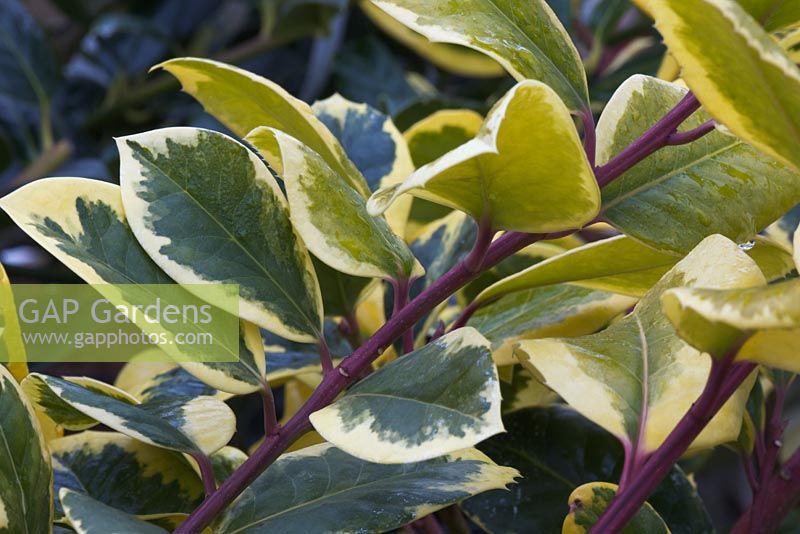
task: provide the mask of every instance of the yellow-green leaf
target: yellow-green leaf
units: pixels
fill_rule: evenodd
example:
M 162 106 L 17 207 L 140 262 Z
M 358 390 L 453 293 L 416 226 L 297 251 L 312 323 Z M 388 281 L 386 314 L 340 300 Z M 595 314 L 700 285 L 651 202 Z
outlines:
M 614 484 L 605 482 L 590 482 L 575 489 L 569 497 L 569 513 L 565 519 L 562 530 L 562 534 L 586 534 L 597 521 L 616 495 L 618 486 Z M 622 534 L 669 534 L 669 530 L 664 521 L 650 504 L 646 502 L 622 531 Z
M 312 149 L 283 132 L 268 128 L 258 128 L 248 135 L 247 139 L 275 168 L 274 161 L 280 162 L 288 199 L 292 222 L 311 252 L 323 262 L 342 272 L 357 276 L 400 279 L 421 276 L 421 267 L 405 244 L 389 227 L 383 218 L 369 216 L 364 198 L 354 189 Z
M 120 156 L 120 179 L 123 205 L 132 231 L 154 262 L 175 280 L 185 284 L 222 283 L 239 284 L 238 310 L 227 310 L 287 338 L 299 341 L 314 341 L 320 331 L 323 311 L 320 292 L 309 254 L 291 224 L 285 199 L 277 183 L 264 163 L 242 144 L 220 133 L 194 128 L 167 128 L 117 139 Z
M 438 67 L 459 75 L 474 77 L 497 77 L 504 74 L 504 68 L 491 58 L 464 46 L 430 42 L 427 38 L 397 21 L 373 4 L 368 0 L 362 0 L 358 5 L 374 24 L 389 35 Z
M 788 281 L 760 287 L 737 289 L 676 288 L 665 293 L 662 297 L 664 312 L 684 339 L 695 347 L 716 355 L 724 354 L 747 334 L 752 334 L 738 352 L 736 359 L 754 361 L 767 366 L 800 373 L 800 280 L 793 279 Z
M 603 291 L 561 284 L 515 292 L 479 309 L 466 324 L 475 328 L 491 342 L 493 357 L 497 365 L 508 365 L 514 363 L 513 349 L 520 340 L 560 336 L 571 337 L 591 334 L 606 326 L 612 319 L 623 313 L 636 303 L 636 299 Z
M 622 440 L 647 452 L 659 446 L 703 390 L 711 364 L 711 358 L 688 345 L 677 335 L 661 310 L 660 295 L 668 289 L 680 286 L 730 288 L 764 285 L 765 280 L 756 264 L 730 240 L 717 234 L 705 239 L 658 282 L 636 306 L 630 315 L 597 334 L 569 339 L 530 340 L 521 342 L 517 353 L 525 365 L 578 411 Z M 734 440 L 739 433 L 744 406 L 753 376 L 729 400 L 693 444 L 693 448 L 707 447 Z
M 14 300 L 14 296 L 10 285 L 10 281 L 2 265 L 0 265 L 0 362 L 5 363 L 17 382 L 21 382 L 28 373 L 25 348 L 22 339 L 19 321 L 16 313 L 11 311 L 17 309 Z
M 738 3 L 728 0 L 649 0 L 648 5 L 655 19 L 657 28 L 662 35 L 670 51 L 682 67 L 682 77 L 711 115 L 735 134 L 768 154 L 796 168 L 800 168 L 800 70 L 772 38 Z
M 784 28 L 796 26 L 800 21 L 800 3 L 793 0 L 737 0 L 738 3 L 757 21 L 763 26 L 766 31 L 772 32 Z
M 671 267 L 681 259 L 680 255 L 651 248 L 627 236 L 620 235 L 581 246 L 546 259 L 497 282 L 480 293 L 475 299 L 479 302 L 487 302 L 517 291 L 566 282 L 585 287 L 637 297 L 643 296 Z M 768 280 L 781 279 L 792 270 L 794 265 L 790 253 L 770 240 L 758 236 L 746 252 L 757 263 Z
M 364 460 L 381 463 L 400 463 L 421 461 L 445 455 L 473 445 L 503 430 L 500 414 L 500 394 L 499 383 L 487 340 L 472 328 L 463 328 L 450 333 L 407 355 L 386 365 L 349 389 L 343 397 L 329 406 L 312 414 L 310 420 L 316 430 L 327 440 L 346 452 Z
M 274 127 L 298 139 L 318 153 L 326 163 L 344 178 L 360 193 L 365 196 L 370 195 L 366 182 L 334 136 L 316 117 L 308 105 L 292 96 L 280 86 L 262 77 L 230 65 L 200 58 L 176 58 L 160 64 L 153 68 L 163 68 L 178 78 L 184 90 L 198 100 L 206 110 L 242 138 L 259 126 Z M 282 175 L 282 168 L 275 169 Z
M 517 84 L 491 110 L 476 137 L 433 162 L 420 168 L 402 184 L 383 189 L 373 194 L 367 206 L 372 214 L 383 212 L 400 194 L 413 191 L 416 196 L 466 212 L 478 221 L 487 220 L 495 230 L 515 230 L 529 232 L 546 232 L 577 228 L 590 221 L 599 211 L 599 189 L 568 110 L 552 90 L 540 82 L 529 80 Z
M 446 109 L 437 111 L 419 121 L 406 130 L 403 135 L 407 142 L 415 168 L 420 167 L 433 161 L 475 137 L 478 133 L 484 118 L 477 112 L 467 109 Z
M 340 142 L 349 158 L 363 175 L 371 191 L 401 182 L 415 169 L 406 141 L 389 116 L 366 104 L 352 102 L 336 94 L 322 101 L 315 102 L 312 107 L 315 114 Z M 403 203 L 396 203 L 386 214 L 387 221 L 392 229 L 399 235 L 403 235 L 411 206 L 411 198 Z
M 683 255 L 709 234 L 719 233 L 741 244 L 753 239 L 757 234 L 800 200 L 800 174 L 777 162 L 736 138 L 720 131 L 713 131 L 690 144 L 660 149 L 604 187 L 602 193 L 602 217 L 629 236 L 655 248 Z M 679 85 L 637 74 L 628 79 L 615 93 L 598 122 L 598 163 L 602 165 L 618 154 L 656 122 L 684 97 L 687 90 Z M 701 109 L 681 125 L 681 131 L 700 126 L 710 117 Z
M 395 19 L 434 42 L 460 45 L 475 49 L 493 58 L 518 80 L 531 79 L 539 80 L 552 87 L 571 109 L 582 109 L 588 101 L 588 92 L 585 72 L 579 55 L 569 35 L 545 0 L 533 0 L 522 2 L 515 0 L 462 0 L 458 2 L 433 2 L 426 0 L 372 0 L 373 4 Z
M 486 490 L 506 488 L 518 474 L 515 469 L 499 466 L 475 449 L 468 449 L 446 456 L 421 462 L 405 464 L 374 464 L 360 460 L 328 444 L 321 444 L 282 456 L 273 464 L 224 512 L 215 531 L 219 534 L 253 534 L 270 532 L 291 533 L 316 532 L 384 532 L 391 531 L 444 507 Z M 287 487 L 294 487 L 294 491 L 287 491 Z
M 36 416 L 26 397 L 9 372 L 0 364 L 0 440 L 3 444 L 3 451 L 0 455 L 0 532 L 17 533 L 45 533 L 50 531 L 53 514 L 53 478 L 49 453 Z

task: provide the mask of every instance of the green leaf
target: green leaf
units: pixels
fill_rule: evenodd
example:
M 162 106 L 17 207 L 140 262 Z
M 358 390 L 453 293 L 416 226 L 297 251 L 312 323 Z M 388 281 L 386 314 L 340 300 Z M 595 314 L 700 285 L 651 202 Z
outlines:
M 186 460 L 178 453 L 155 447 L 121 434 L 110 432 L 89 431 L 50 441 L 48 445 L 52 454 L 56 479 L 56 493 L 62 487 L 81 492 L 109 506 L 134 515 L 149 515 L 173 513 L 191 513 L 202 500 L 204 493 L 201 480 Z
M 23 532 L 38 533 L 49 532 L 53 514 L 53 478 L 49 454 L 36 415 L 19 387 L 7 369 L 0 364 L 0 438 L 4 446 L 0 459 L 0 531 L 12 533 Z
M 114 508 L 108 506 L 86 495 L 62 487 L 59 496 L 69 521 L 78 534 L 103 534 L 129 532 L 139 534 L 167 534 L 166 530 L 136 518 Z
M 370 216 L 367 212 L 364 198 L 316 153 L 304 144 L 284 133 L 270 128 L 257 128 L 246 138 L 270 163 L 273 168 L 280 167 L 286 188 L 293 223 L 311 252 L 322 261 L 339 271 L 356 276 L 400 279 L 421 276 L 421 267 L 400 238 L 394 234 L 384 219 Z
M 352 387 L 338 401 L 312 414 L 310 420 L 314 427 L 324 438 L 349 454 L 368 461 L 382 463 L 399 463 L 425 460 L 441 456 L 471 446 L 503 430 L 500 418 L 500 389 L 496 370 L 493 364 L 488 341 L 472 328 L 463 328 L 450 333 L 407 355 L 386 365 Z
M 660 297 L 667 289 L 679 286 L 729 288 L 754 286 L 766 282 L 759 269 L 734 243 L 718 234 L 707 238 L 665 275 L 636 306 L 630 315 L 597 334 L 569 339 L 528 340 L 521 342 L 517 353 L 525 365 L 578 411 L 616 436 L 622 441 L 645 452 L 653 451 L 659 446 L 703 390 L 711 364 L 711 358 L 688 345 L 679 338 L 661 310 Z M 754 377 L 750 378 L 731 398 L 694 442 L 691 448 L 698 449 L 734 440 L 739 433 L 745 401 Z
M 218 391 L 189 373 L 181 367 L 175 366 L 151 376 L 136 385 L 130 392 L 141 402 L 145 403 L 150 401 L 167 400 L 178 397 L 183 398 L 194 398 L 200 396 L 211 396 L 225 400 L 232 395 Z
M 308 105 L 292 96 L 278 85 L 264 78 L 233 66 L 209 60 L 196 58 L 177 58 L 162 63 L 153 68 L 163 68 L 178 78 L 184 90 L 198 100 L 208 112 L 242 138 L 259 126 L 274 127 L 298 139 L 320 155 L 323 160 L 363 196 L 369 196 L 369 189 L 364 178 L 346 155 L 344 150 L 328 129 L 316 118 Z M 283 169 L 273 167 L 281 174 Z
M 322 294 L 324 310 L 327 316 L 346 316 L 353 313 L 362 298 L 376 282 L 374 279 L 349 275 L 334 269 L 316 258 L 312 257 L 313 264 L 316 272 Z
M 367 0 L 362 0 L 358 5 L 373 23 L 387 34 L 436 66 L 445 70 L 462 76 L 475 77 L 495 77 L 502 76 L 505 72 L 502 66 L 492 59 L 469 48 L 457 45 L 430 42 L 427 38 L 400 23 Z
M 544 0 L 534 0 L 522 3 L 514 0 L 466 0 L 459 2 L 430 2 L 426 0 L 372 0 L 373 4 L 400 22 L 435 42 L 462 45 L 479 51 L 493 58 L 518 80 L 531 79 L 539 80 L 552 87 L 571 109 L 576 110 L 585 107 L 588 100 L 586 77 L 580 57 L 567 32 L 549 6 Z
M 449 109 L 435 112 L 411 126 L 403 135 L 407 142 L 414 166 L 418 168 L 435 160 L 475 137 L 479 131 L 484 118 L 479 113 L 468 109 Z
M 390 531 L 467 497 L 487 490 L 503 488 L 515 480 L 516 470 L 497 466 L 486 456 L 472 448 L 443 457 L 416 463 L 393 465 L 369 463 L 349 455 L 329 444 L 322 444 L 281 456 L 223 514 L 215 531 L 220 534 L 280 532 L 284 534 L 325 531 L 330 532 L 381 532 Z M 295 491 L 285 491 L 291 485 Z
M 80 178 L 48 178 L 35 181 L 0 199 L 0 205 L 17 225 L 46 250 L 88 283 L 93 284 L 115 284 L 163 284 L 174 283 L 150 258 L 136 239 L 125 218 L 119 186 L 99 181 Z M 181 365 L 191 373 L 215 388 L 237 394 L 246 394 L 261 388 L 263 380 L 264 356 L 258 329 L 255 325 L 242 320 L 240 327 L 238 363 L 205 363 L 181 361 Z M 203 326 L 199 324 L 195 327 L 202 333 Z
M 603 217 L 626 234 L 655 248 L 682 254 L 687 252 L 708 235 L 718 232 L 739 243 L 746 242 L 800 200 L 800 178 L 796 172 L 762 155 L 755 149 L 735 138 L 715 130 L 691 144 L 661 149 L 603 188 Z M 645 76 L 637 75 L 628 79 L 615 93 L 598 122 L 598 164 L 604 164 L 657 121 L 685 95 L 686 90 L 680 86 Z M 681 131 L 697 127 L 709 118 L 701 110 L 684 122 Z
M 247 460 L 247 455 L 239 449 L 230 446 L 226 446 L 221 449 L 210 456 L 216 482 L 220 484 L 226 480 L 231 474 Z
M 580 227 L 594 218 L 599 208 L 599 189 L 568 110 L 549 87 L 539 82 L 529 80 L 517 84 L 492 109 L 485 120 L 478 136 L 433 162 L 420 168 L 402 184 L 379 190 L 370 199 L 368 206 L 372 214 L 383 212 L 400 194 L 411 191 L 422 198 L 466 212 L 478 221 L 487 220 L 495 230 L 515 230 L 529 232 L 550 232 Z M 535 123 L 540 127 L 530 128 Z
M 800 279 L 796 279 L 760 287 L 728 289 L 678 288 L 666 292 L 662 298 L 664 312 L 681 336 L 694 347 L 720 357 L 742 340 L 746 334 L 752 334 L 738 351 L 737 359 L 753 361 L 764 365 L 797 373 L 800 369 L 798 354 L 800 350 Z
M 790 0 L 737 0 L 744 10 L 763 26 L 766 31 L 770 32 L 797 25 L 800 20 L 800 4 Z
M 235 416 L 229 407 L 223 402 L 211 397 L 179 398 L 151 401 L 145 404 L 132 405 L 65 380 L 45 375 L 32 374 L 41 380 L 55 395 L 78 411 L 119 432 L 148 444 L 163 448 L 191 454 L 211 454 L 228 443 L 235 432 Z
M 717 0 L 700 0 L 688 3 L 683 0 L 651 0 L 648 5 L 656 21 L 656 25 L 670 51 L 682 68 L 682 76 L 709 114 L 739 137 L 765 152 L 796 169 L 800 168 L 800 70 L 773 39 L 736 2 Z
M 575 489 L 569 498 L 569 506 L 570 512 L 565 519 L 562 530 L 562 534 L 586 534 L 597 521 L 616 495 L 617 491 L 617 485 L 604 482 L 590 482 Z M 623 530 L 621 534 L 669 534 L 670 531 L 664 521 L 649 503 L 645 502 Z
M 479 302 L 488 302 L 508 294 L 532 288 L 567 282 L 580 286 L 637 297 L 641 297 L 676 263 L 681 259 L 680 255 L 651 248 L 627 236 L 620 235 L 567 250 L 562 253 L 544 260 L 499 281 L 482 291 L 475 299 Z M 753 247 L 746 251 L 759 266 L 769 281 L 782 278 L 794 268 L 792 258 L 782 247 L 763 237 L 758 237 L 754 240 Z
M 622 470 L 624 458 L 623 448 L 615 438 L 599 427 L 563 405 L 518 410 L 504 417 L 508 432 L 491 438 L 481 445 L 482 450 L 501 464 L 518 468 L 522 476 L 512 491 L 490 491 L 464 501 L 460 507 L 488 533 L 520 532 L 560 532 L 568 507 L 568 499 L 574 489 L 586 483 L 597 481 L 617 481 Z M 648 499 L 665 521 L 673 534 L 712 534 L 712 526 L 703 504 L 693 485 L 676 465 Z
M 73 431 L 85 430 L 98 424 L 96 420 L 83 414 L 58 397 L 42 379 L 42 375 L 30 374 L 22 381 L 21 387 L 30 401 L 38 406 L 43 414 L 50 418 L 57 425 L 65 429 Z M 111 397 L 131 405 L 138 404 L 138 400 L 126 392 L 97 380 L 86 377 L 62 377 L 67 381 L 81 386 L 92 391 Z
M 493 357 L 496 365 L 508 365 L 516 362 L 513 356 L 514 347 L 520 340 L 559 336 L 572 337 L 594 333 L 605 326 L 614 318 L 636 304 L 636 299 L 606 292 L 562 284 L 515 292 L 479 309 L 466 324 L 475 328 L 491 342 Z
M 310 256 L 292 226 L 283 194 L 264 163 L 243 145 L 222 134 L 195 128 L 167 128 L 117 139 L 121 162 L 120 178 L 123 203 L 132 231 L 152 259 L 178 283 L 196 284 L 208 282 L 238 284 L 240 295 L 238 310 L 229 311 L 287 338 L 299 341 L 316 340 L 322 321 L 322 301 Z
M 506 367 L 500 367 L 498 371 L 501 377 L 502 411 L 504 415 L 527 408 L 551 404 L 557 401 L 557 396 L 552 391 L 537 380 L 527 371 L 517 364 Z M 508 370 L 511 374 L 509 382 L 504 380 L 502 373 L 504 369 Z
M 41 135 L 53 135 L 50 131 L 50 100 L 58 79 L 58 66 L 45 34 L 34 19 L 18 0 L 7 0 L 0 5 L 0 70 L 4 73 L 0 82 L 0 118 L 4 118 L 13 124 L 25 119 L 31 113 L 39 115 L 42 129 Z

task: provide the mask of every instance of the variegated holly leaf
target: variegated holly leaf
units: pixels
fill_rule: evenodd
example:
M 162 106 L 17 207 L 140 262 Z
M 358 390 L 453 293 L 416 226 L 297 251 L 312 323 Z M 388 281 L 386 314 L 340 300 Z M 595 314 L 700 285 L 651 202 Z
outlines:
M 489 302 L 507 294 L 532 288 L 567 282 L 580 286 L 637 297 L 643 296 L 681 257 L 677 254 L 652 248 L 624 235 L 620 235 L 586 244 L 546 259 L 497 282 L 484 290 L 475 298 L 479 302 Z M 749 256 L 757 263 L 768 280 L 781 279 L 793 270 L 794 265 L 790 254 L 782 247 L 764 237 L 758 237 L 753 242 L 743 246 Z
M 522 410 L 503 416 L 508 432 L 492 437 L 481 445 L 481 450 L 500 464 L 518 468 L 522 476 L 512 491 L 489 491 L 461 503 L 461 509 L 487 532 L 497 533 L 514 532 L 560 532 L 568 508 L 569 497 L 573 490 L 589 482 L 618 480 L 624 464 L 624 449 L 613 436 L 563 404 Z M 648 499 L 674 534 L 713 534 L 711 521 L 693 484 L 678 466 L 674 466 Z
M 407 27 L 384 12 L 368 0 L 360 0 L 359 6 L 372 22 L 390 36 L 398 41 L 435 65 L 445 70 L 459 75 L 471 77 L 497 77 L 503 75 L 505 71 L 502 66 L 489 57 L 464 46 L 442 43 L 431 42 L 426 37 Z
M 617 494 L 618 485 L 605 482 L 589 482 L 575 489 L 568 498 L 569 511 L 563 523 L 562 534 L 587 534 Z M 623 534 L 670 534 L 669 528 L 650 503 L 645 502 L 623 530 Z
M 239 449 L 230 446 L 226 446 L 221 449 L 210 456 L 215 480 L 218 485 L 223 483 L 231 474 L 247 460 L 247 455 Z
M 312 107 L 316 116 L 333 134 L 339 141 L 348 156 L 365 178 L 371 191 L 401 182 L 414 171 L 414 167 L 406 141 L 389 116 L 366 104 L 352 102 L 337 94 L 322 101 L 315 102 Z M 409 199 L 404 203 L 397 203 L 386 214 L 387 221 L 396 234 L 403 235 L 411 204 Z
M 648 5 L 656 21 L 656 25 L 670 51 L 682 68 L 682 77 L 711 115 L 736 135 L 768 154 L 800 170 L 800 70 L 766 31 L 736 2 L 721 0 L 699 0 L 695 2 L 680 0 L 649 0 Z
M 765 230 L 765 234 L 776 242 L 783 246 L 788 250 L 792 250 L 794 237 L 797 229 L 800 224 L 800 204 L 797 204 L 775 221 Z
M 785 28 L 797 26 L 800 21 L 800 6 L 797 2 L 781 0 L 737 0 L 740 5 L 757 21 L 763 26 L 766 31 L 771 32 Z
M 141 404 L 133 405 L 60 378 L 45 375 L 33 374 L 57 396 L 72 407 L 87 416 L 119 432 L 148 444 L 163 448 L 191 454 L 211 454 L 228 443 L 235 432 L 235 416 L 229 407 L 223 402 L 211 397 L 160 399 Z
M 49 444 L 54 466 L 56 495 L 62 487 L 83 493 L 107 505 L 130 514 L 141 516 L 160 514 L 191 513 L 203 498 L 204 492 L 201 480 L 183 456 L 178 453 L 153 446 L 119 433 L 88 431 L 53 440 Z M 57 500 L 56 507 L 61 509 L 61 503 Z
M 793 279 L 788 281 L 760 287 L 738 289 L 677 288 L 666 292 L 662 298 L 665 315 L 670 319 L 680 335 L 692 346 L 720 357 L 745 338 L 747 334 L 752 334 L 738 351 L 737 359 L 753 361 L 771 367 L 790 371 L 796 373 L 800 370 L 800 279 Z
M 142 403 L 158 400 L 166 400 L 178 397 L 185 398 L 193 398 L 201 396 L 210 396 L 225 400 L 232 395 L 217 390 L 194 376 L 181 367 L 174 366 L 169 369 L 148 376 L 131 388 L 130 393 Z
M 12 533 L 29 533 L 49 532 L 53 516 L 53 478 L 49 453 L 36 416 L 24 394 L 7 369 L 0 364 L 0 431 L 0 439 L 4 446 L 0 459 L 0 531 Z
M 349 182 L 351 186 L 364 196 L 369 196 L 369 187 L 338 141 L 316 116 L 308 105 L 292 96 L 280 86 L 262 77 L 230 65 L 200 58 L 177 58 L 162 63 L 153 68 L 163 68 L 178 78 L 184 90 L 198 100 L 208 112 L 242 138 L 259 126 L 274 127 L 298 139 L 317 153 L 328 165 Z M 282 168 L 273 166 L 281 176 Z
M 400 22 L 435 42 L 461 45 L 480 51 L 496 60 L 517 80 L 530 79 L 540 80 L 554 89 L 570 108 L 576 110 L 585 107 L 589 99 L 585 72 L 579 55 L 568 34 L 545 0 L 534 0 L 522 3 L 515 0 L 466 0 L 459 2 L 430 2 L 426 0 L 372 0 L 373 4 Z
M 84 494 L 65 488 L 61 488 L 59 496 L 66 516 L 70 524 L 78 534 L 107 534 L 111 533 L 166 534 L 168 531 L 104 504 Z
M 3 266 L 0 264 L 0 361 L 6 365 L 17 382 L 21 382 L 28 373 L 25 347 L 23 343 L 19 321 L 16 313 L 9 313 L 9 311 L 17 309 L 15 304 L 13 292 L 10 285 L 10 281 Z
M 488 341 L 472 328 L 463 328 L 450 333 L 407 355 L 386 365 L 352 387 L 338 401 L 312 414 L 310 420 L 316 430 L 327 440 L 346 452 L 364 460 L 382 463 L 400 463 L 424 460 L 437 457 L 471 446 L 503 430 L 500 418 L 500 392 L 497 373 L 492 360 Z
M 17 225 L 46 250 L 67 266 L 87 283 L 98 284 L 97 288 L 102 292 L 103 284 L 164 284 L 175 283 L 150 258 L 136 239 L 125 218 L 119 186 L 100 181 L 77 178 L 49 178 L 35 181 L 0 200 L 0 205 Z M 180 361 L 187 370 L 215 388 L 237 394 L 244 394 L 263 388 L 264 355 L 258 328 L 250 322 L 242 321 L 240 325 L 238 362 L 205 363 Z M 193 326 L 202 334 L 204 326 L 199 323 Z M 165 346 L 179 349 L 180 345 Z
M 98 424 L 96 420 L 77 410 L 57 396 L 43 380 L 41 375 L 34 373 L 25 378 L 20 385 L 30 401 L 35 404 L 44 415 L 48 417 L 57 425 L 67 430 L 76 431 L 88 429 Z M 126 392 L 103 382 L 87 377 L 62 377 L 67 381 L 74 383 L 92 391 L 114 398 L 122 402 L 133 405 L 138 404 L 138 400 Z
M 572 337 L 594 333 L 605 326 L 614 318 L 623 313 L 636 303 L 636 299 L 607 292 L 561 284 L 515 292 L 479 309 L 466 324 L 475 328 L 491 342 L 493 358 L 497 365 L 509 365 L 516 362 L 513 356 L 514 347 L 521 340 L 559 336 Z
M 711 364 L 711 357 L 692 348 L 678 336 L 661 310 L 660 297 L 668 289 L 681 286 L 692 287 L 739 288 L 765 284 L 765 280 L 756 264 L 731 241 L 718 234 L 705 239 L 658 282 L 636 306 L 630 315 L 599 333 L 579 338 L 531 340 L 521 342 L 517 353 L 525 365 L 578 411 L 616 436 L 623 442 L 644 452 L 652 451 L 659 446 L 703 390 Z M 745 401 L 754 377 L 751 377 L 728 401 L 694 442 L 692 448 L 708 447 L 734 440 L 739 433 Z
M 595 216 L 599 208 L 599 189 L 568 110 L 552 90 L 540 82 L 529 80 L 517 84 L 491 110 L 476 137 L 433 162 L 420 168 L 401 184 L 379 190 L 369 199 L 368 208 L 373 215 L 382 212 L 403 193 L 410 192 L 419 197 L 466 212 L 476 220 L 489 222 L 492 228 L 530 232 L 549 232 L 581 227 Z
M 800 178 L 796 172 L 764 155 L 740 140 L 720 131 L 713 131 L 691 144 L 660 149 L 603 188 L 603 217 L 626 234 L 655 248 L 684 255 L 709 234 L 720 233 L 739 243 L 751 241 L 759 232 L 800 200 Z M 679 102 L 687 90 L 679 85 L 640 75 L 628 79 L 615 93 L 598 122 L 598 164 L 605 163 L 627 146 Z M 699 126 L 710 118 L 700 110 L 683 123 L 681 131 Z
M 322 371 L 319 353 L 319 347 L 315 344 L 305 344 L 288 341 L 267 332 L 263 332 L 262 336 L 266 353 L 267 369 L 266 379 L 272 387 L 280 386 L 289 379 L 308 373 L 318 373 Z M 326 342 L 332 358 L 336 362 L 348 356 L 353 349 L 336 322 L 327 319 L 324 326 Z
M 367 213 L 365 200 L 346 180 L 309 147 L 283 132 L 268 128 L 257 128 L 246 137 L 275 169 L 278 161 L 285 185 L 293 223 L 311 252 L 320 260 L 339 271 L 356 276 L 398 279 L 421 276 L 421 267 L 402 240 L 394 234 L 383 218 L 372 217 Z
M 544 385 L 518 364 L 497 368 L 500 379 L 501 394 L 503 399 L 501 407 L 504 418 L 509 414 L 527 408 L 545 406 L 558 401 L 557 395 Z M 502 375 L 508 373 L 507 378 Z
M 215 531 L 221 534 L 279 532 L 288 534 L 308 532 L 390 531 L 467 497 L 492 489 L 501 489 L 513 482 L 517 470 L 496 466 L 488 457 L 471 448 L 446 456 L 421 462 L 395 465 L 369 463 L 351 456 L 329 444 L 322 444 L 281 456 L 222 514 Z M 295 491 L 286 491 L 287 486 L 293 487 Z
M 123 202 L 131 229 L 152 259 L 177 282 L 188 284 L 216 283 L 239 284 L 239 308 L 229 311 L 285 337 L 299 341 L 314 341 L 318 336 L 322 319 L 322 300 L 310 257 L 292 226 L 284 197 L 277 183 L 263 162 L 243 145 L 220 133 L 194 128 L 168 128 L 117 139 L 121 162 L 120 179 Z
M 415 167 L 420 167 L 434 161 L 452 150 L 474 138 L 478 133 L 483 122 L 483 117 L 477 112 L 467 109 L 445 109 L 433 113 L 422 119 L 410 127 L 404 134 Z

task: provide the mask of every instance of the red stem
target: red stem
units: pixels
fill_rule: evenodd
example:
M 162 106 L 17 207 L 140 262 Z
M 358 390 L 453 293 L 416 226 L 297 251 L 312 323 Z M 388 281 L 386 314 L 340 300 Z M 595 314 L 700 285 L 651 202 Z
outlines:
M 491 245 L 494 234 L 491 225 L 491 216 L 487 211 L 478 223 L 478 230 L 473 247 L 469 254 L 464 261 L 465 267 L 472 272 L 477 273 L 481 271 L 490 245 Z
M 267 437 L 259 448 L 210 496 L 193 512 L 174 533 L 189 534 L 202 531 L 287 448 L 301 435 L 310 428 L 309 415 L 327 405 L 380 355 L 386 347 L 439 304 L 480 274 L 466 267 L 462 261 L 433 283 L 388 321 L 369 339 L 340 364 L 334 372 L 325 374 L 322 382 L 303 406 L 277 434 Z M 700 105 L 690 93 L 668 114 L 629 147 L 605 165 L 597 170 L 598 183 L 602 187 L 657 149 L 666 145 L 666 139 Z M 575 233 L 571 230 L 552 234 L 529 234 L 509 231 L 489 244 L 480 268 L 485 270 L 527 246 L 542 239 L 552 239 Z

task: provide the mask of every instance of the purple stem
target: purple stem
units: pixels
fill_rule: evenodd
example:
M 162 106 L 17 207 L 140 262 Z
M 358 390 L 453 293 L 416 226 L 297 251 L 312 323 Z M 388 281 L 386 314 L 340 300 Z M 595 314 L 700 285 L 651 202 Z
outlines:
M 480 307 L 487 303 L 477 301 L 473 301 L 467 305 L 456 320 L 452 324 L 449 331 L 453 331 L 466 325 L 469 320 Z
M 640 137 L 604 165 L 597 168 L 596 173 L 598 183 L 601 188 L 657 150 L 667 145 L 669 137 L 675 133 L 678 127 L 700 107 L 700 103 L 693 94 L 689 91 L 678 104 Z
M 205 454 L 199 453 L 192 453 L 191 456 L 197 463 L 199 467 L 206 497 L 208 497 L 216 492 L 216 485 L 212 465 L 209 458 Z
M 264 382 L 259 392 L 262 399 L 265 437 L 271 435 L 277 432 L 279 428 L 279 424 L 277 418 L 275 403 L 273 393 L 268 383 Z
M 620 491 L 589 532 L 594 534 L 616 532 L 621 532 L 653 491 L 722 406 L 757 366 L 751 363 L 739 363 L 730 365 L 735 351 L 722 360 L 714 358 L 708 380 L 700 396 L 658 449 L 652 454 L 642 466 L 636 478 L 625 488 Z
M 486 212 L 482 217 L 478 224 L 478 230 L 473 247 L 469 254 L 463 262 L 466 268 L 472 272 L 477 273 L 481 271 L 487 253 L 495 232 L 491 229 L 491 216 Z
M 439 304 L 480 274 L 471 270 L 462 261 L 432 284 L 389 320 L 369 339 L 359 347 L 332 372 L 325 374 L 322 382 L 303 406 L 277 434 L 266 437 L 261 446 L 211 495 L 193 512 L 174 533 L 189 534 L 202 531 L 287 448 L 301 435 L 311 428 L 308 418 L 310 414 L 326 406 L 357 377 L 396 339 Z M 597 171 L 599 186 L 604 186 L 633 165 L 666 144 L 666 139 L 699 105 L 690 93 L 671 111 L 631 146 L 636 146 L 635 150 L 625 150 Z M 543 239 L 553 239 L 572 234 L 574 230 L 551 234 L 529 234 L 509 231 L 490 243 L 482 263 L 482 269 L 488 269 L 527 246 Z M 657 141 L 643 140 L 648 135 Z
M 411 282 L 406 278 L 397 280 L 390 280 L 394 292 L 393 299 L 393 310 L 392 317 L 399 313 L 408 303 Z M 403 342 L 402 347 L 402 353 L 405 354 L 412 352 L 414 349 L 414 336 L 413 327 L 404 331 L 402 335 Z
M 326 340 L 324 334 L 320 334 L 320 336 L 318 339 L 318 345 L 321 365 L 323 370 L 323 373 L 326 374 L 333 372 L 333 363 L 331 354 Z
M 716 122 L 712 119 L 691 130 L 683 132 L 676 132 L 667 137 L 667 145 L 673 146 L 687 144 L 699 139 L 714 130 L 716 126 Z

